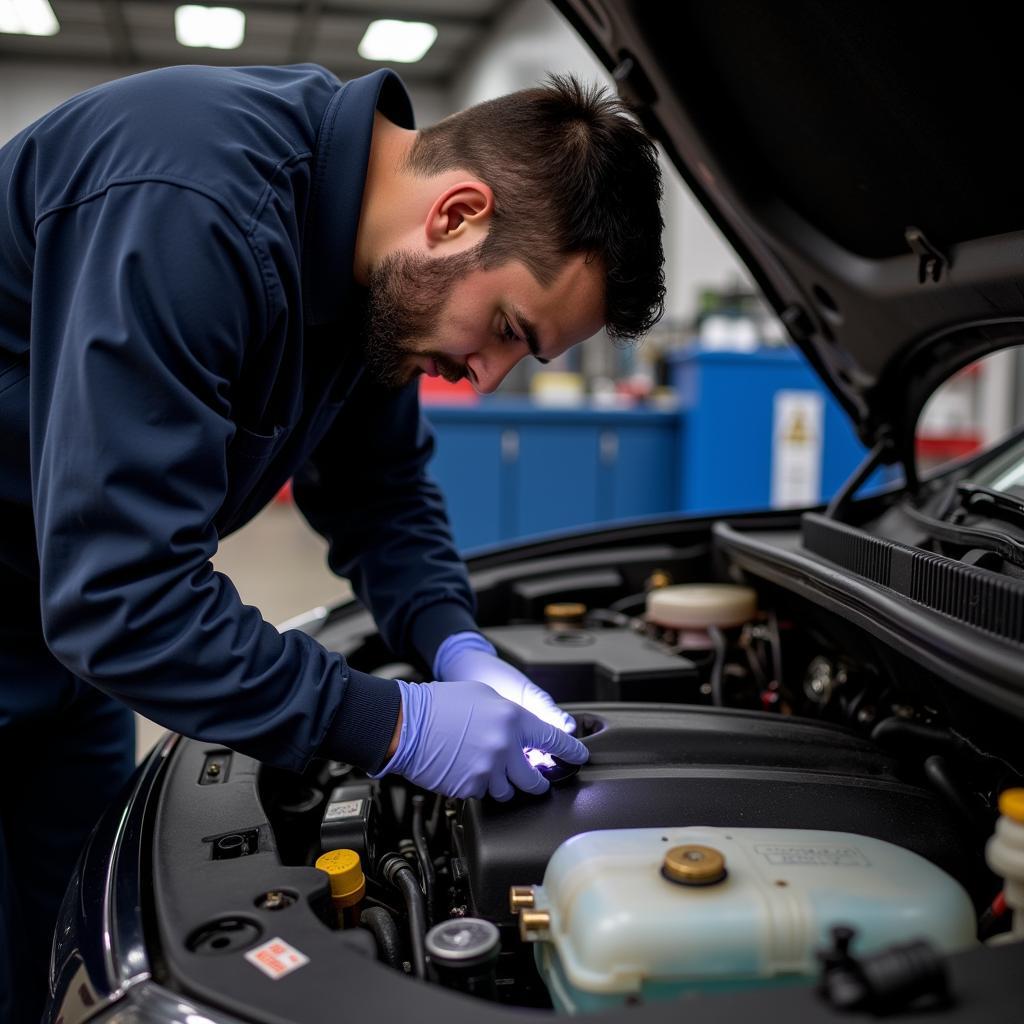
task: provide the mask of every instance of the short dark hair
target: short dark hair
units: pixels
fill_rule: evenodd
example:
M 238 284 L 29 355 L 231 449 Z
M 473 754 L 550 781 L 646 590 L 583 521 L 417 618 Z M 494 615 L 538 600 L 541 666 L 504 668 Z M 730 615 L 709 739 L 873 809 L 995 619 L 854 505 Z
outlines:
M 491 229 L 481 247 L 481 265 L 492 268 L 516 259 L 524 263 L 541 284 L 550 284 L 569 255 L 583 253 L 602 264 L 605 275 L 605 324 L 612 338 L 627 340 L 645 334 L 664 312 L 664 286 L 660 171 L 654 145 L 620 100 L 598 85 L 584 85 L 571 75 L 550 75 L 544 85 L 480 103 L 420 131 L 408 156 L 407 167 L 427 177 L 457 168 L 469 170 L 490 186 L 495 197 Z

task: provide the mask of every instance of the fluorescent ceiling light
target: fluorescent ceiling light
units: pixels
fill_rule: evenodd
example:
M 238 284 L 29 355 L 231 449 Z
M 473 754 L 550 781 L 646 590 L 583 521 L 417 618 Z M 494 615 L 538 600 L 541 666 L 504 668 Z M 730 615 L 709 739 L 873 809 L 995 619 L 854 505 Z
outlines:
M 23 34 L 37 36 L 54 36 L 59 30 L 59 24 L 48 0 L 0 0 L 0 33 Z
M 368 27 L 358 47 L 358 54 L 366 60 L 410 63 L 421 60 L 437 38 L 437 27 L 428 23 L 384 19 L 373 21 Z
M 209 7 L 197 5 L 182 5 L 175 10 L 175 32 L 178 43 L 185 46 L 230 49 L 237 48 L 243 43 L 245 31 L 245 13 L 239 9 L 228 7 Z

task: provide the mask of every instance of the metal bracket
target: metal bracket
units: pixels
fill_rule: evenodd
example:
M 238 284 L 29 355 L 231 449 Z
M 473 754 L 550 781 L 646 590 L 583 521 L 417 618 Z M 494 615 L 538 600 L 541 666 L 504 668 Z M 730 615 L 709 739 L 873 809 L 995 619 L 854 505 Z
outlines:
M 950 264 L 949 258 L 927 240 L 923 232 L 918 228 L 910 226 L 905 229 L 905 239 L 910 249 L 919 258 L 918 277 L 919 283 L 923 284 L 928 279 L 938 283 L 944 270 L 948 268 Z

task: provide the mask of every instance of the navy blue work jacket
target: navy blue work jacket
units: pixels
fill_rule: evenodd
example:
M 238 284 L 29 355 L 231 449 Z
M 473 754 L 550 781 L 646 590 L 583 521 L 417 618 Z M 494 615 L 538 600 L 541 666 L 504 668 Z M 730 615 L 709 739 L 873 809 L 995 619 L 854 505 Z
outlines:
M 277 633 L 209 563 L 220 538 L 248 521 L 292 475 L 298 507 L 330 543 L 329 564 L 352 581 L 393 650 L 429 660 L 445 635 L 473 627 L 473 602 L 464 566 L 453 547 L 441 496 L 424 471 L 434 440 L 421 417 L 415 385 L 389 393 L 364 377 L 359 355 L 363 295 L 352 279 L 354 249 L 375 109 L 399 125 L 413 127 L 410 103 L 398 76 L 382 70 L 343 85 L 321 67 L 170 68 L 125 78 L 72 98 L 0 148 L 0 647 L 36 634 L 68 670 L 165 726 L 297 770 L 317 753 L 375 769 L 382 761 L 400 705 L 397 684 L 358 672 L 299 630 Z M 47 704 L 48 695 L 0 678 L 0 724 Z

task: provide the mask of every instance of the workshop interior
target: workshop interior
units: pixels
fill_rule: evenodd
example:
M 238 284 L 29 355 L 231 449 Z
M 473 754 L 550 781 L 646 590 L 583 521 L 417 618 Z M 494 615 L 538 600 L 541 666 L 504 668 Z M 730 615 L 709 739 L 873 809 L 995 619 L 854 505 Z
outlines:
M 641 345 L 617 346 L 603 332 L 544 367 L 524 360 L 493 396 L 424 376 L 420 404 L 437 437 L 431 472 L 443 490 L 456 542 L 470 569 L 482 631 L 498 653 L 570 711 L 591 759 L 581 767 L 525 751 L 553 785 L 544 797 L 450 800 L 336 761 L 314 761 L 301 775 L 140 723 L 139 766 L 130 786 L 94 831 L 63 902 L 51 960 L 48 1022 L 284 1024 L 407 1020 L 477 1022 L 574 1017 L 621 1022 L 841 1021 L 1008 1022 L 1024 1017 L 1024 269 L 1024 210 L 1013 153 L 1020 13 L 874 4 L 699 2 L 664 5 L 598 0 L 408 0 L 395 6 L 363 0 L 252 0 L 188 32 L 188 8 L 157 0 L 0 0 L 0 144 L 62 99 L 116 76 L 168 64 L 322 64 L 344 80 L 386 65 L 399 71 L 422 124 L 567 70 L 618 91 L 658 142 L 664 177 L 666 315 Z M 223 543 L 214 563 L 279 629 L 301 629 L 370 675 L 429 682 L 429 668 L 391 652 L 345 582 L 331 575 L 286 486 L 262 515 Z M 387 49 L 386 25 L 419 25 L 419 57 Z

